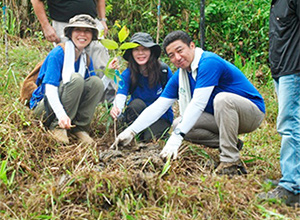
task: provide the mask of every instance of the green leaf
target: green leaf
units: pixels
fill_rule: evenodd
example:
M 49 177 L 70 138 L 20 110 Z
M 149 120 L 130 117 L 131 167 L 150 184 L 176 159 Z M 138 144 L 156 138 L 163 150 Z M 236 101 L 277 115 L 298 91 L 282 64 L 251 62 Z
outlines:
M 106 68 L 104 72 L 105 75 L 110 79 L 114 79 L 115 74 L 115 70 L 113 69 Z
M 118 32 L 118 37 L 121 44 L 129 35 L 129 28 L 128 30 L 126 26 L 123 26 L 121 30 Z
M 135 48 L 139 46 L 139 44 L 130 42 L 126 42 L 124 43 L 120 46 L 121 51 L 122 50 L 125 50 Z
M 6 168 L 7 161 L 5 160 L 6 161 L 2 161 L 0 171 L 0 179 L 4 182 L 2 183 L 7 184 L 8 182 L 7 176 L 6 173 L 7 169 Z
M 167 160 L 159 177 L 160 178 L 167 173 L 169 169 L 171 166 L 170 162 L 171 164 L 171 156 L 168 156 Z
M 117 42 L 116 42 L 113 40 L 105 39 L 101 39 L 100 41 L 103 45 L 105 47 L 110 50 L 113 50 L 118 48 L 118 46 Z

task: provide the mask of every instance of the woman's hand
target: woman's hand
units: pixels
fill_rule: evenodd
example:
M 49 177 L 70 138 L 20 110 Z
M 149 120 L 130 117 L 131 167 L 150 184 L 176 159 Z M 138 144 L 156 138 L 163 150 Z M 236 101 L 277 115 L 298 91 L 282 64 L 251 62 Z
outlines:
M 113 69 L 119 69 L 120 67 L 118 62 L 118 58 L 116 57 L 109 63 L 108 68 Z
M 118 107 L 114 106 L 113 106 L 110 112 L 110 114 L 113 119 L 117 119 L 117 118 L 121 113 L 120 109 Z
M 70 129 L 71 127 L 71 119 L 66 115 L 62 116 L 59 120 L 59 124 L 58 122 L 60 128 L 65 129 Z

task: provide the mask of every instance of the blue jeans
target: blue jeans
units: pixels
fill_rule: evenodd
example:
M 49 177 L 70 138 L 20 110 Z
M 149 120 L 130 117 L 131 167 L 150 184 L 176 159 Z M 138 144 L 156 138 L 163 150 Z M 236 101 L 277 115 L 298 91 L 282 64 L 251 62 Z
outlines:
M 281 76 L 278 81 L 274 80 L 275 84 L 275 88 L 278 98 L 278 110 L 277 125 L 277 129 L 282 138 L 281 145 L 280 157 L 280 161 L 282 176 L 280 180 L 279 185 L 292 192 L 295 194 L 300 193 L 300 73 L 291 75 Z

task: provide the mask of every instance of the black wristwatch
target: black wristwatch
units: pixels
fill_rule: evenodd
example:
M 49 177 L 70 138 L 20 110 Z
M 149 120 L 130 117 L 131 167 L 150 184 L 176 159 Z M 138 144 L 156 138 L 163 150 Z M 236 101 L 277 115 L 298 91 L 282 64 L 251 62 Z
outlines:
M 181 132 L 179 128 L 176 128 L 173 132 L 175 133 L 173 134 L 180 135 L 184 138 L 185 134 L 182 132 Z

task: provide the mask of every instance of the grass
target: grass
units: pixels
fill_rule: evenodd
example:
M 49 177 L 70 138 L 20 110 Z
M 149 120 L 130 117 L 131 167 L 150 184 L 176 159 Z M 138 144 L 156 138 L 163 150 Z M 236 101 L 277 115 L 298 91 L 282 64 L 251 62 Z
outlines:
M 181 147 L 178 160 L 163 162 L 158 155 L 164 143 L 162 140 L 145 145 L 133 143 L 131 147 L 112 152 L 106 151 L 114 140 L 113 123 L 109 116 L 109 108 L 106 104 L 98 105 L 92 127 L 91 135 L 98 143 L 94 146 L 84 146 L 71 139 L 71 145 L 63 146 L 56 143 L 43 127 L 40 121 L 34 118 L 31 111 L 18 101 L 20 85 L 27 74 L 37 62 L 45 57 L 52 47 L 50 43 L 33 39 L 21 39 L 9 37 L 9 66 L 0 66 L 0 219 L 124 219 L 129 220 L 140 219 L 298 219 L 300 215 L 300 209 L 288 207 L 279 201 L 263 202 L 256 198 L 257 193 L 269 190 L 272 186 L 264 182 L 265 178 L 275 179 L 280 177 L 280 166 L 279 161 L 280 139 L 275 127 L 277 111 L 277 104 L 273 86 L 268 77 L 269 71 L 259 69 L 247 63 L 246 74 L 264 96 L 267 109 L 267 115 L 260 128 L 249 134 L 239 136 L 246 143 L 241 154 L 249 172 L 247 176 L 228 177 L 215 175 L 210 164 L 210 160 L 218 160 L 218 150 L 212 149 L 186 142 Z M 5 60 L 4 45 L 1 43 L 1 60 Z M 261 71 L 266 76 L 257 75 Z

